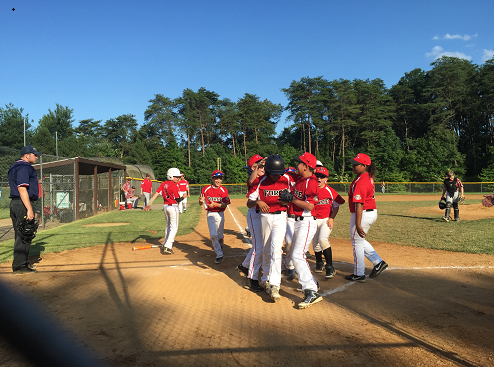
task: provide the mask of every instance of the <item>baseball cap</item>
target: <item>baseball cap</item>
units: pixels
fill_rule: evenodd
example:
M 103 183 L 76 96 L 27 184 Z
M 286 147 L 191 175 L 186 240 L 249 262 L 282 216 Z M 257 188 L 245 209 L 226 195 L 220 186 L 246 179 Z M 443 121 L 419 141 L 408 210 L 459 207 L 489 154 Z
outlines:
M 317 160 L 316 163 L 316 167 L 322 167 L 323 165 L 321 161 Z
M 131 181 L 131 178 L 129 177 L 128 176 L 127 181 Z
M 21 150 L 21 155 L 32 153 L 38 156 L 42 155 L 42 153 L 40 152 L 35 148 L 33 146 L 27 145 L 28 146 L 24 146 Z
M 150 177 L 150 174 L 146 174 L 146 177 Z
M 257 154 L 256 154 L 249 158 L 248 163 L 248 168 L 252 167 L 254 164 L 262 160 L 264 158 L 261 155 Z
M 211 177 L 223 177 L 223 172 L 219 170 L 214 170 L 212 173 Z
M 312 154 L 308 152 L 306 152 L 300 156 L 294 155 L 293 158 L 298 161 L 307 164 L 310 168 L 314 169 L 316 166 L 317 161 L 316 157 Z
M 323 175 L 327 177 L 329 176 L 329 174 L 328 170 L 324 167 L 317 167 L 315 170 L 314 174 L 317 176 L 318 175 Z
M 369 165 L 371 164 L 371 160 L 369 156 L 363 153 L 358 153 L 354 158 L 349 160 L 350 163 L 353 164 L 360 164 Z

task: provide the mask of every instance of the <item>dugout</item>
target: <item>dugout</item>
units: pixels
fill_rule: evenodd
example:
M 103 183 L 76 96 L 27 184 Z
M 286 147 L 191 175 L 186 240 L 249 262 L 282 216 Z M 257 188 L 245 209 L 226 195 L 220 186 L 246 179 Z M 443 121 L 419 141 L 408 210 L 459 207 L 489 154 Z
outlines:
M 62 222 L 69 222 L 94 215 L 99 211 L 106 211 L 115 209 L 115 201 L 119 201 L 120 188 L 126 175 L 126 165 L 79 157 L 67 159 L 62 159 L 50 162 L 42 162 L 33 166 L 37 171 L 41 189 L 40 196 L 41 200 L 43 223 L 48 219 L 58 218 Z

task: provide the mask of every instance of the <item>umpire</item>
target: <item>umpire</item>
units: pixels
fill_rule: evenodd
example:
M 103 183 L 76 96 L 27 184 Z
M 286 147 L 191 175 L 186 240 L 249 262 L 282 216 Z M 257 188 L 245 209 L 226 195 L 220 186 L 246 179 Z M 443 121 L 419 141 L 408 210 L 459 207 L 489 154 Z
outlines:
M 12 266 L 14 274 L 36 273 L 37 271 L 28 264 L 28 257 L 32 239 L 21 237 L 18 229 L 19 223 L 25 219 L 29 221 L 36 220 L 35 215 L 35 211 L 39 193 L 38 182 L 36 170 L 31 166 L 36 162 L 41 153 L 33 147 L 28 145 L 21 148 L 21 158 L 14 163 L 10 168 L 8 172 L 8 177 L 10 189 L 10 197 L 12 200 L 10 206 L 10 213 L 15 233 L 14 254 L 14 258 Z

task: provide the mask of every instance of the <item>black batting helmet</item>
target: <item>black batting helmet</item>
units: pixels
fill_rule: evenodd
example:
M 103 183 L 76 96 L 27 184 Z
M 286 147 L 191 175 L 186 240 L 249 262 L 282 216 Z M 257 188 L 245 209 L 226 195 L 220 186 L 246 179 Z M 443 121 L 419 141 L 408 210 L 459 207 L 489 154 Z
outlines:
M 268 174 L 275 175 L 281 175 L 285 173 L 285 169 L 284 162 L 283 158 L 280 155 L 276 154 L 272 154 L 267 157 L 264 168 L 266 173 Z
M 439 205 L 439 209 L 444 210 L 446 207 L 447 206 L 446 201 L 445 199 L 441 199 L 438 204 Z

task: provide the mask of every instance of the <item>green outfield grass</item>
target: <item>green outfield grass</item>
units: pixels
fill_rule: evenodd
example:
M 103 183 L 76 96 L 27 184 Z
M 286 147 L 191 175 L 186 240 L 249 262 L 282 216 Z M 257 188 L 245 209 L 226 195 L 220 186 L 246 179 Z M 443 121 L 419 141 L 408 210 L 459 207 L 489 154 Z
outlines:
M 494 254 L 494 239 L 489 232 L 493 222 L 491 218 L 473 221 L 443 222 L 440 215 L 410 213 L 409 210 L 413 208 L 428 207 L 437 205 L 437 200 L 427 201 L 378 202 L 378 218 L 376 222 L 371 228 L 367 237 L 369 242 L 378 241 L 407 246 L 472 253 Z M 330 239 L 350 239 L 349 229 L 350 213 L 346 203 L 340 209 L 335 221 L 335 227 L 331 234 Z M 238 208 L 246 216 L 247 207 Z M 460 204 L 460 218 L 462 207 Z
M 46 253 L 59 252 L 72 249 L 93 246 L 107 243 L 126 242 L 146 243 L 146 241 L 154 241 L 164 237 L 166 223 L 164 214 L 162 210 L 152 210 L 148 212 L 141 210 L 128 210 L 122 211 L 116 210 L 106 213 L 102 213 L 92 217 L 61 225 L 50 229 L 39 231 L 31 246 L 30 256 L 34 256 Z M 198 197 L 189 199 L 187 212 L 180 215 L 179 229 L 177 235 L 185 235 L 191 232 L 198 224 L 202 208 L 197 204 Z M 13 247 L 14 239 L 0 243 L 0 262 L 12 260 L 13 256 Z M 120 226 L 86 227 L 87 224 L 106 223 L 117 223 L 123 222 L 131 224 Z

